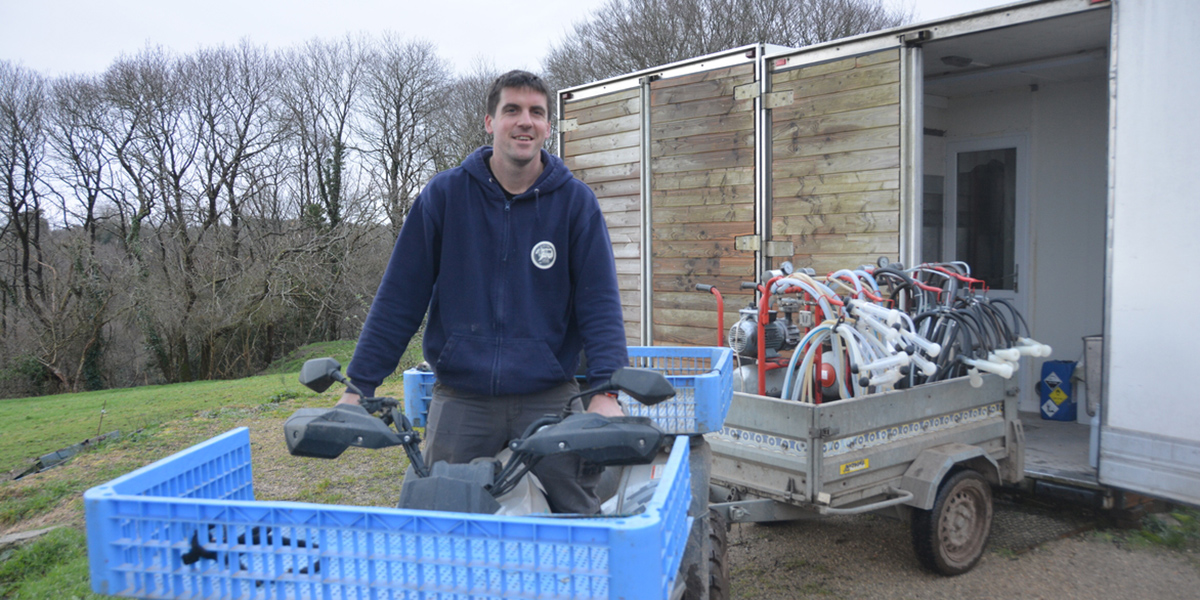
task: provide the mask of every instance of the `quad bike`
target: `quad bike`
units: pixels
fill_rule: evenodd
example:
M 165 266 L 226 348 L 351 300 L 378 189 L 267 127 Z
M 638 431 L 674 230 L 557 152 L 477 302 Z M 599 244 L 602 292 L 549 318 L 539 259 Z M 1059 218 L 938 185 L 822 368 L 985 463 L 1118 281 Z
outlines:
M 532 423 L 520 438 L 512 441 L 497 455 L 465 464 L 438 463 L 426 465 L 419 446 L 421 438 L 394 398 L 360 398 L 360 405 L 340 404 L 328 409 L 310 408 L 297 410 L 284 425 L 289 453 L 298 456 L 333 459 L 352 446 L 373 449 L 402 446 L 410 464 L 398 502 L 399 508 L 520 516 L 532 514 L 551 517 L 540 483 L 530 470 L 546 456 L 569 453 L 607 469 L 599 490 L 603 506 L 599 518 L 632 516 L 642 511 L 659 484 L 655 477 L 669 457 L 663 445 L 668 436 L 647 417 L 606 417 L 591 413 L 548 415 Z M 725 524 L 721 513 L 707 510 L 707 472 L 710 453 L 702 437 L 696 435 L 692 447 L 694 476 L 699 463 L 702 477 L 695 477 L 691 514 L 700 516 L 693 523 L 677 580 L 677 590 L 685 599 L 726 598 L 728 591 L 728 572 L 725 563 Z M 663 375 L 654 370 L 628 367 L 616 370 L 605 385 L 579 393 L 571 399 L 617 390 L 649 407 L 674 397 L 675 389 Z M 331 357 L 306 361 L 299 378 L 302 384 L 320 393 L 336 382 L 344 383 L 351 392 L 360 393 L 341 373 L 339 363 Z M 572 519 L 589 515 L 561 515 Z

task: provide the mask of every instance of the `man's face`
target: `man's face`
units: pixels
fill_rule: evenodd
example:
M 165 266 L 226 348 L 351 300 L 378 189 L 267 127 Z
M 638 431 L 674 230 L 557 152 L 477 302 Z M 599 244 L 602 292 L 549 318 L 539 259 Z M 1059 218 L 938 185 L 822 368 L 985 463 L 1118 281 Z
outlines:
M 493 158 L 508 162 L 514 166 L 522 167 L 539 158 L 542 145 L 549 136 L 550 126 L 546 96 L 536 91 L 525 88 L 505 88 L 501 91 L 495 114 L 485 116 L 485 127 L 487 132 L 494 135 L 494 151 Z

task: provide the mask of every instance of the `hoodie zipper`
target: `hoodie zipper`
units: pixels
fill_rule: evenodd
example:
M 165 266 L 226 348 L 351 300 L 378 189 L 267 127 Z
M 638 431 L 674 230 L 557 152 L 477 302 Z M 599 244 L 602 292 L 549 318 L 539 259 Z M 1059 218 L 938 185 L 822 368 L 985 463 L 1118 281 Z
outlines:
M 504 245 L 501 260 L 502 275 L 499 279 L 499 285 L 496 296 L 497 300 L 494 330 L 497 334 L 497 340 L 503 340 L 505 316 L 506 282 L 506 273 L 508 266 L 507 262 L 510 250 L 511 238 L 511 211 L 512 199 L 505 193 L 504 216 Z M 493 376 L 492 383 L 492 395 L 498 395 L 500 384 L 499 376 L 502 345 L 497 342 L 492 372 Z

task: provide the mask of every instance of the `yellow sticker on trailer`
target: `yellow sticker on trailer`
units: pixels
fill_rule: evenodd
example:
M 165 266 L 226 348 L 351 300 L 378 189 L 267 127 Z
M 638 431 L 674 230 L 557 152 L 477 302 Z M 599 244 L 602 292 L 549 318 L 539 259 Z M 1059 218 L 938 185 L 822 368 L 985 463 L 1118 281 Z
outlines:
M 840 474 L 845 475 L 864 470 L 869 469 L 869 459 L 862 459 L 844 464 L 840 466 Z

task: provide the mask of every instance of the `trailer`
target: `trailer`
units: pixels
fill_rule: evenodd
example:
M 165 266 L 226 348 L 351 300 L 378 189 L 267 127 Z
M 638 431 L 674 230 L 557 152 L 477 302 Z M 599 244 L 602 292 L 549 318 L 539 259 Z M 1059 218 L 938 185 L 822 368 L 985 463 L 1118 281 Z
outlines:
M 596 192 L 609 223 L 630 344 L 708 345 L 716 335 L 709 297 L 693 291 L 697 283 L 716 284 L 726 295 L 726 323 L 756 293 L 739 287 L 787 261 L 823 273 L 885 257 L 904 264 L 965 259 L 994 294 L 1019 305 L 1035 336 L 1073 369 L 1044 383 L 1042 358 L 1021 368 L 1000 394 L 969 390 L 915 393 L 815 406 L 795 406 L 743 392 L 735 393 L 726 426 L 806 449 L 802 457 L 769 445 L 761 458 L 721 434 L 712 436 L 715 480 L 771 503 L 760 508 L 794 516 L 797 506 L 827 512 L 883 499 L 927 511 L 931 492 L 897 487 L 921 455 L 942 443 L 972 446 L 968 457 L 993 484 L 1020 484 L 1035 492 L 1065 495 L 1105 508 L 1126 508 L 1140 495 L 1200 505 L 1200 403 L 1188 386 L 1193 332 L 1200 331 L 1200 315 L 1185 304 L 1195 287 L 1177 262 L 1199 244 L 1200 197 L 1186 172 L 1200 160 L 1200 121 L 1194 114 L 1200 71 L 1186 64 L 1200 53 L 1200 4 L 1164 0 L 1033 0 L 797 49 L 758 43 L 560 91 L 558 151 L 570 168 Z M 854 433 L 875 432 L 1000 402 L 1004 405 L 1002 433 L 973 442 L 940 435 L 883 457 L 863 449 L 870 466 L 843 476 L 856 463 L 813 452 Z M 1061 405 L 1042 408 L 1059 382 L 1071 384 L 1075 419 L 1043 418 Z
M 1015 485 L 1023 479 L 1023 435 L 1017 411 L 1015 383 L 989 374 L 980 388 L 973 388 L 965 378 L 827 404 L 807 404 L 736 392 L 722 432 L 709 436 L 713 454 L 712 479 L 717 482 L 721 503 L 714 506 L 731 522 L 766 522 L 899 509 L 912 524 L 919 559 L 928 569 L 948 575 L 961 574 L 974 566 L 984 549 L 993 513 L 991 494 L 986 486 Z

